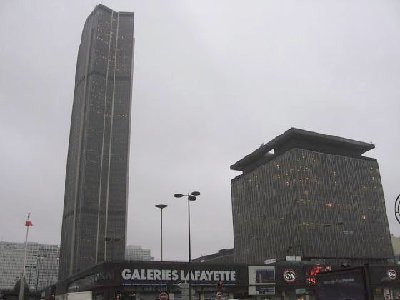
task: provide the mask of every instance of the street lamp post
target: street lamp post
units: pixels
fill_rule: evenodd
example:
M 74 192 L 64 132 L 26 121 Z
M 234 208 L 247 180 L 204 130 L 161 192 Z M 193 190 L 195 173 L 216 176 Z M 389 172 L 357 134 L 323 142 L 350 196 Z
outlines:
M 399 194 L 396 199 L 395 202 L 395 217 L 398 223 L 400 223 L 400 194 Z
M 25 223 L 26 229 L 26 235 L 25 242 L 24 253 L 23 270 L 20 283 L 19 298 L 19 300 L 24 300 L 25 289 L 24 285 L 25 283 L 26 271 L 27 253 L 28 237 L 29 231 L 29 227 L 33 226 L 32 222 L 30 220 L 30 213 L 28 213 L 27 219 Z
M 191 292 L 191 260 L 192 262 L 191 255 L 191 229 L 190 224 L 191 226 L 190 217 L 190 202 L 192 201 L 196 201 L 196 197 L 200 195 L 200 192 L 196 191 L 191 192 L 193 193 L 187 194 L 174 194 L 175 199 L 176 198 L 187 197 L 188 201 L 188 244 L 189 264 L 189 300 L 191 300 L 192 297 Z
M 161 261 L 163 261 L 163 209 L 167 207 L 167 205 L 163 204 L 157 204 L 159 205 L 155 205 L 155 207 L 159 208 L 161 213 L 160 230 L 161 241 L 160 242 L 161 252 L 160 257 L 161 255 Z

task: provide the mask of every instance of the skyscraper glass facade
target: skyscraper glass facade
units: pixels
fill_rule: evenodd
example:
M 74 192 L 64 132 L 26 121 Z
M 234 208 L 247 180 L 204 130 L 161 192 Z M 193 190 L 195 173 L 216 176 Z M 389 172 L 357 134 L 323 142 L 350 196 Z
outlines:
M 76 69 L 74 99 L 72 111 L 65 186 L 64 209 L 61 237 L 60 268 L 59 278 L 63 279 L 77 272 L 88 268 L 102 261 L 119 259 L 123 259 L 126 240 L 126 219 L 127 207 L 131 96 L 132 85 L 134 32 L 134 14 L 127 12 L 116 12 L 102 5 L 98 5 L 87 19 L 82 34 L 78 55 Z

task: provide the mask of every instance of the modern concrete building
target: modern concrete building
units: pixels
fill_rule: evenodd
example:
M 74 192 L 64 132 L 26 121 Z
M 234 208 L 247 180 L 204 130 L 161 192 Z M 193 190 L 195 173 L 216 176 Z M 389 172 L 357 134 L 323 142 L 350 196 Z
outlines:
M 288 256 L 297 256 L 308 259 L 322 259 L 344 263 L 360 263 L 364 262 L 383 263 L 393 255 L 383 190 L 377 160 L 361 155 L 365 152 L 374 148 L 373 144 L 292 128 L 232 165 L 231 169 L 244 172 L 232 180 L 232 208 L 234 228 L 234 241 L 235 261 L 242 263 L 262 263 L 268 259 L 279 259 Z
M 149 249 L 144 249 L 140 246 L 133 245 L 129 245 L 126 247 L 125 254 L 125 260 L 130 261 L 151 261 L 154 259 L 151 255 L 151 250 Z
M 77 59 L 74 98 L 72 112 L 65 186 L 64 208 L 61 237 L 60 268 L 59 278 L 62 279 L 103 261 L 120 259 L 124 258 L 126 235 L 126 221 L 127 207 L 131 96 L 132 85 L 134 32 L 134 14 L 129 12 L 116 12 L 102 5 L 98 5 L 87 19 L 83 30 Z
M 28 286 L 31 291 L 38 291 L 57 282 L 59 255 L 59 245 L 53 245 L 34 243 L 28 243 L 27 248 L 26 279 Z M 21 276 L 23 269 L 25 243 L 6 242 L 2 241 L 0 245 L 0 290 L 9 290 L 13 289 L 17 281 Z

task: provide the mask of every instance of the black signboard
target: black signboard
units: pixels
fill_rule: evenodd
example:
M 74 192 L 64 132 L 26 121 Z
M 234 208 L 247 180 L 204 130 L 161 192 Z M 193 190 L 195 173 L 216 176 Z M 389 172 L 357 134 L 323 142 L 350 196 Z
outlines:
M 164 286 L 176 287 L 184 283 L 191 282 L 191 286 L 196 286 L 204 288 L 211 287 L 214 291 L 221 282 L 225 288 L 234 288 L 242 285 L 246 285 L 247 273 L 246 266 L 242 265 L 207 264 L 203 263 L 169 262 L 117 262 L 115 263 L 104 263 L 82 273 L 74 276 L 64 282 L 62 288 L 63 292 L 76 292 L 97 289 L 107 287 L 142 289 L 149 287 L 156 288 Z
M 396 289 L 400 288 L 400 266 L 396 265 L 389 265 L 385 266 L 368 266 L 369 271 L 370 275 L 370 281 L 371 285 L 375 288 L 396 288 Z
M 360 267 L 361 268 L 356 268 L 340 270 L 328 272 L 324 272 L 317 275 L 317 283 L 315 291 L 317 299 L 330 300 L 342 300 L 346 299 L 357 300 L 368 300 L 368 295 L 366 286 L 365 273 L 364 268 Z

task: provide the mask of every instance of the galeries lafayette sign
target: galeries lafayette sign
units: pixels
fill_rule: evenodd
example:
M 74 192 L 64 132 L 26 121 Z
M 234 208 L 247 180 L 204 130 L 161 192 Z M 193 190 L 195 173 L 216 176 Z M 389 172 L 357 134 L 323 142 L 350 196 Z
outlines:
M 181 282 L 189 280 L 189 273 L 191 277 L 191 281 L 206 282 L 219 282 L 219 281 L 235 283 L 236 281 L 236 270 L 192 270 L 190 273 L 188 270 L 166 269 L 145 269 L 126 269 L 122 270 L 121 274 L 122 280 L 137 281 L 166 281 Z

